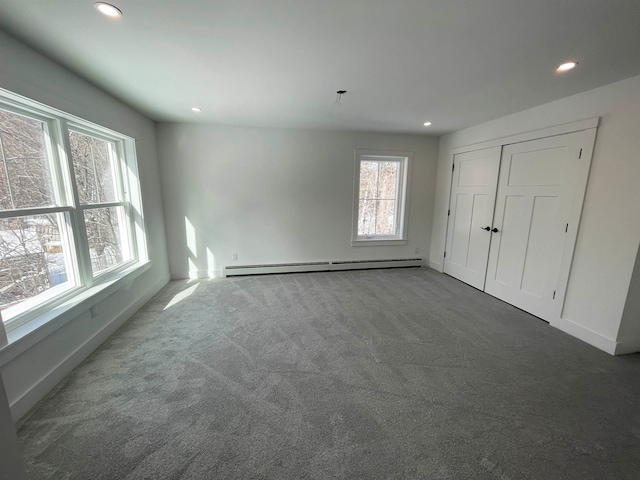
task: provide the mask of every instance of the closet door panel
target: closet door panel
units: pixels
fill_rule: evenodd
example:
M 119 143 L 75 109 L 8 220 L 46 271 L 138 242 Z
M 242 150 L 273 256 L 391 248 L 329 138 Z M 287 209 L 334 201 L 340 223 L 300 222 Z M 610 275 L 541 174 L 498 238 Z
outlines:
M 493 214 L 500 159 L 500 147 L 492 148 L 455 155 L 449 213 L 449 218 L 444 266 L 444 272 L 480 289 L 484 288 L 489 248 L 491 239 L 490 228 Z
M 502 217 L 502 235 L 494 237 L 495 245 L 493 249 L 497 250 L 495 281 L 504 285 L 517 285 L 520 281 L 524 255 L 526 251 L 527 241 L 527 217 L 530 210 L 530 201 L 523 195 L 507 195 L 504 199 Z
M 552 313 L 559 279 L 560 266 L 567 236 L 565 229 L 571 213 L 579 161 L 578 133 L 525 142 L 504 147 L 493 223 L 497 231 L 493 233 L 489 259 L 485 291 L 497 297 L 544 319 L 549 319 Z
M 550 197 L 542 196 L 533 198 L 533 206 L 531 216 L 531 223 L 527 247 L 524 259 L 521 288 L 524 293 L 540 298 L 549 292 L 545 290 L 546 282 L 546 272 L 553 270 L 552 278 L 557 272 L 557 257 L 560 251 L 553 251 L 554 245 L 558 243 L 554 236 L 557 219 L 557 214 L 559 210 L 558 197 Z

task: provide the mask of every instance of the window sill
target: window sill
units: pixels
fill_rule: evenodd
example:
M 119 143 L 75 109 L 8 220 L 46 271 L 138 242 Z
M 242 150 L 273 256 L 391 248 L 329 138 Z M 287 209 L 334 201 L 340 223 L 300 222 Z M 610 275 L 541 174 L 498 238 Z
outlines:
M 136 263 L 115 275 L 107 281 L 83 291 L 45 313 L 7 333 L 8 344 L 0 348 L 0 367 L 4 365 L 48 336 L 75 318 L 129 283 L 146 271 L 152 266 L 150 261 Z
M 407 240 L 397 239 L 380 239 L 373 238 L 369 239 L 359 239 L 350 241 L 352 247 L 368 246 L 398 246 L 407 244 Z

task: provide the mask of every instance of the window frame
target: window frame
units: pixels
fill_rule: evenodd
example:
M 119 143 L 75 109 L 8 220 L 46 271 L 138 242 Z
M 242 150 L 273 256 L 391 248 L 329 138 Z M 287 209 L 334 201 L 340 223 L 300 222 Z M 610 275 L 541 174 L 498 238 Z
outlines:
M 0 211 L 0 219 L 47 214 L 61 214 L 66 220 L 66 226 L 60 234 L 68 237 L 65 243 L 72 248 L 67 254 L 71 260 L 67 266 L 68 280 L 75 283 L 61 293 L 47 298 L 47 293 L 55 289 L 57 284 L 42 293 L 15 304 L 25 306 L 25 310 L 6 321 L 0 321 L 0 328 L 6 336 L 15 339 L 17 331 L 21 332 L 20 337 L 33 330 L 27 326 L 33 323 L 37 328 L 81 304 L 86 304 L 89 299 L 104 290 L 112 290 L 115 282 L 122 280 L 126 276 L 136 276 L 148 269 L 149 264 L 136 153 L 135 139 L 128 136 L 0 88 L 0 109 L 40 121 L 45 124 L 45 145 L 49 159 L 55 206 L 20 208 Z M 114 188 L 118 193 L 117 201 L 92 204 L 82 204 L 78 194 L 69 138 L 70 131 L 100 139 L 114 144 L 115 165 Z M 127 236 L 120 241 L 127 242 L 131 257 L 126 261 L 93 275 L 84 214 L 88 208 L 124 207 Z
M 79 226 L 78 235 L 80 239 L 81 245 L 88 245 L 87 232 L 84 213 L 87 210 L 103 208 L 123 207 L 126 215 L 129 219 L 126 239 L 130 247 L 134 246 L 136 242 L 132 219 L 132 209 L 128 187 L 130 183 L 123 168 L 128 163 L 122 139 L 107 134 L 103 131 L 96 131 L 95 127 L 89 129 L 76 122 L 66 122 L 63 131 L 63 137 L 68 154 L 70 184 L 76 205 Z M 117 174 L 114 179 L 114 190 L 120 200 L 96 203 L 82 203 L 79 196 L 75 176 L 70 174 L 74 170 L 69 137 L 71 131 L 87 136 L 114 143 L 115 149 L 116 161 L 114 166 Z M 88 283 L 94 283 L 102 277 L 108 276 L 123 269 L 128 265 L 138 261 L 136 248 L 131 248 L 132 254 L 130 259 L 120 264 L 94 274 L 92 270 L 90 252 L 88 248 L 81 252 L 83 256 L 81 277 Z
M 383 246 L 406 245 L 408 236 L 409 187 L 410 183 L 413 152 L 399 151 L 385 151 L 356 149 L 354 155 L 355 159 L 354 178 L 354 191 L 351 246 Z M 370 236 L 358 235 L 358 228 L 360 193 L 360 173 L 362 161 L 375 161 L 379 162 L 390 161 L 399 162 L 399 170 L 397 178 L 397 187 L 395 211 L 396 223 L 396 235 L 378 235 Z

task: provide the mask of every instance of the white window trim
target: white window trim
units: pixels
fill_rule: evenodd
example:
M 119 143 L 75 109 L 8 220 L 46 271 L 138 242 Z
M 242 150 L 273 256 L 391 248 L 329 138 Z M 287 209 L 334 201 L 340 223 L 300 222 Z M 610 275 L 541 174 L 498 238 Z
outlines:
M 408 218 L 410 191 L 410 183 L 413 152 L 369 150 L 355 149 L 354 190 L 351 246 L 357 247 L 362 246 L 385 246 L 406 245 L 408 236 Z M 394 236 L 384 236 L 366 237 L 358 235 L 359 194 L 360 178 L 360 162 L 368 158 L 380 160 L 388 158 L 401 162 L 401 171 L 399 181 L 397 203 L 397 221 L 399 222 L 397 230 L 398 234 Z
M 46 147 L 64 145 L 67 153 L 69 150 L 68 129 L 114 142 L 117 154 L 122 160 L 116 168 L 122 169 L 117 187 L 122 191 L 123 201 L 77 206 L 76 223 L 85 208 L 101 208 L 121 205 L 130 208 L 129 242 L 133 250 L 131 259 L 121 264 L 92 276 L 91 267 L 80 251 L 78 239 L 72 239 L 78 263 L 72 267 L 77 271 L 72 273 L 81 284 L 68 290 L 52 299 L 48 300 L 4 323 L 0 314 L 0 358 L 6 349 L 24 337 L 35 338 L 46 336 L 150 268 L 145 230 L 135 144 L 136 139 L 0 88 L 1 107 L 6 110 L 30 116 L 46 123 L 51 142 Z M 75 182 L 69 179 L 67 170 L 74 168 L 69 164 L 66 170 L 60 168 L 65 151 L 53 151 L 48 153 L 55 164 L 52 173 L 57 181 L 76 190 Z M 48 211 L 68 212 L 75 208 L 67 203 L 67 198 L 59 199 L 67 206 L 20 209 L 11 211 L 11 216 L 34 215 Z M 76 225 L 75 231 L 70 232 L 72 236 L 86 236 L 86 230 Z M 65 188 L 63 194 L 68 197 L 73 194 Z M 3 343 L 9 343 L 3 349 Z

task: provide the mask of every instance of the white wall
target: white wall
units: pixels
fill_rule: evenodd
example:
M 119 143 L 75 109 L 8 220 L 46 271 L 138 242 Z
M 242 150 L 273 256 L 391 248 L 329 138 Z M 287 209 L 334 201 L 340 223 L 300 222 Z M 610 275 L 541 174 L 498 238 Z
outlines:
M 618 335 L 618 340 L 624 339 L 624 341 L 631 346 L 627 350 L 634 348 L 640 352 L 640 250 L 636 259 L 624 309 L 620 329 Z
M 24 468 L 20 456 L 20 451 L 13 420 L 6 397 L 5 391 L 1 375 L 0 376 L 0 479 L 21 480 L 26 478 Z
M 139 308 L 168 281 L 168 269 L 156 145 L 155 127 L 153 122 L 0 31 L 0 87 L 22 95 L 112 129 L 135 138 L 137 143 L 137 154 L 150 258 L 152 262 L 151 268 L 131 283 L 97 304 L 98 318 L 91 319 L 88 311 L 75 318 L 51 335 L 18 356 L 0 365 L 0 371 L 5 382 L 6 392 L 14 419 L 18 419 Z M 5 349 L 0 358 L 10 358 L 6 349 Z
M 640 292 L 640 280 L 630 292 L 629 288 L 640 239 L 640 77 L 635 77 L 453 133 L 441 138 L 430 258 L 432 267 L 441 271 L 446 234 L 447 208 L 449 197 L 451 161 L 450 149 L 489 140 L 597 116 L 601 117 L 566 299 L 564 313 L 557 326 L 611 353 L 622 353 L 640 350 L 640 309 L 629 305 L 629 313 L 624 320 L 628 324 L 622 328 L 623 312 L 628 293 Z
M 289 262 L 420 257 L 428 257 L 437 157 L 437 138 L 420 135 L 398 135 L 259 128 L 224 127 L 211 125 L 159 124 L 157 133 L 161 166 L 170 269 L 173 278 L 220 275 L 223 266 Z M 355 149 L 409 151 L 414 152 L 410 192 L 408 242 L 406 246 L 379 246 L 351 247 Z M 238 261 L 232 261 L 232 253 L 238 253 Z

